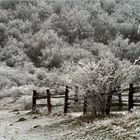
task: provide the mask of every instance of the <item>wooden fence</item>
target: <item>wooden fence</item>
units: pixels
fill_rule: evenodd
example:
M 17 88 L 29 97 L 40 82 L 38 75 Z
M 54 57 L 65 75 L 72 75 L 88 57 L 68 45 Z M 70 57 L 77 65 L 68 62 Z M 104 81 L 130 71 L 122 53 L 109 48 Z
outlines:
M 69 88 L 70 87 L 66 86 L 65 91 L 57 92 L 57 94 L 51 94 L 50 90 L 48 89 L 47 89 L 45 94 L 42 94 L 42 95 L 35 90 L 33 90 L 32 103 L 32 112 L 36 112 L 36 108 L 39 107 L 47 107 L 48 109 L 49 114 L 52 110 L 52 108 L 57 107 L 63 106 L 64 108 L 64 113 L 67 113 L 68 112 L 68 108 L 70 108 L 70 101 L 74 101 L 76 103 L 80 103 L 78 99 L 78 88 L 79 87 L 75 86 L 75 90 L 76 88 L 74 96 L 69 96 Z M 60 98 L 64 99 L 64 103 L 62 104 L 58 104 L 52 105 L 52 102 L 50 102 L 54 99 L 52 98 L 57 98 L 62 99 Z M 41 100 L 39 99 L 45 99 L 47 100 L 47 104 L 37 104 L 37 100 Z
M 65 91 L 61 92 L 59 92 L 56 94 L 51 94 L 50 90 L 48 89 L 47 89 L 45 94 L 40 94 L 35 90 L 33 90 L 32 105 L 32 111 L 35 112 L 37 107 L 47 107 L 49 114 L 52 110 L 52 108 L 57 107 L 58 107 L 62 106 L 64 110 L 63 112 L 66 113 L 69 111 L 67 110 L 73 106 L 70 106 L 71 102 L 72 101 L 76 102 L 74 103 L 82 104 L 83 108 L 83 114 L 85 114 L 87 113 L 88 103 L 88 97 L 86 96 L 84 96 L 82 101 L 81 102 L 79 98 L 78 100 L 78 87 L 75 87 L 75 91 L 74 96 L 71 96 L 69 93 L 70 91 L 68 86 L 66 86 Z M 134 107 L 136 106 L 137 107 L 139 106 L 140 108 L 140 87 L 138 86 L 134 86 L 133 84 L 129 84 L 129 86 L 128 88 L 117 91 L 119 93 L 115 95 L 112 96 L 117 98 L 113 99 L 112 98 L 112 102 L 111 107 L 116 107 L 118 108 L 117 111 L 122 111 L 124 106 L 129 112 Z M 64 99 L 64 103 L 62 104 L 57 104 L 53 105 L 52 102 L 53 98 L 59 98 Z M 47 103 L 45 104 L 37 104 L 36 100 L 40 100 L 41 99 L 46 99 L 47 101 Z
M 140 88 L 139 86 L 135 86 L 131 83 L 130 83 L 128 88 L 123 89 L 118 92 L 121 92 L 117 95 L 118 97 L 118 99 L 114 99 L 114 101 L 112 98 L 112 106 L 118 106 L 118 110 L 120 111 L 124 109 L 123 108 L 124 106 L 127 110 L 128 108 L 128 111 L 132 111 L 130 110 L 134 108 L 132 107 L 140 107 Z

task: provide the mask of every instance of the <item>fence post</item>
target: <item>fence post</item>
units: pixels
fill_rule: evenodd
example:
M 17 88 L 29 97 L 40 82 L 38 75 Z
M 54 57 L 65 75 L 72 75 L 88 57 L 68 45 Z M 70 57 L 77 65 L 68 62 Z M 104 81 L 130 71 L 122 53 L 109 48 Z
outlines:
M 65 95 L 64 108 L 64 113 L 67 113 L 68 107 L 68 92 L 69 94 L 68 86 L 66 86 Z
M 87 112 L 87 96 L 84 97 L 84 103 L 83 110 L 83 114 L 84 116 Z
M 48 89 L 46 90 L 47 94 L 47 103 L 48 111 L 50 114 L 51 110 L 51 97 L 50 90 Z
M 36 101 L 37 91 L 35 90 L 33 90 L 32 103 L 32 112 L 35 112 L 36 110 Z
M 75 100 L 74 100 L 76 104 L 78 101 L 78 88 L 79 87 L 75 86 Z
M 129 91 L 128 104 L 128 110 L 130 113 L 131 109 L 133 109 L 133 95 L 134 91 L 133 84 L 131 82 L 129 85 Z
M 119 110 L 122 111 L 122 100 L 121 91 L 118 95 L 119 105 Z
M 118 96 L 119 106 L 119 110 L 122 111 L 122 97 L 121 88 L 120 84 L 117 88 Z

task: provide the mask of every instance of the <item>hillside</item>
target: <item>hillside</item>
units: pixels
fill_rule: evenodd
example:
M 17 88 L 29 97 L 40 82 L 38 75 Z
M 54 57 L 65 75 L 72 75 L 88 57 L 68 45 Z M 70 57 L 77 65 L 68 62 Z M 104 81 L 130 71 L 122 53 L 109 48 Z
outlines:
M 9 1 L 0 1 L 0 7 L 0 61 L 0 97 L 5 98 L 11 96 L 11 98 L 15 98 L 13 102 L 18 102 L 21 95 L 31 95 L 31 90 L 37 87 L 58 87 L 70 84 L 70 85 L 77 84 L 84 88 L 89 85 L 89 89 L 94 84 L 98 90 L 99 88 L 97 84 L 91 83 L 89 78 L 85 72 L 88 67 L 97 67 L 101 63 L 106 64 L 97 70 L 97 72 L 103 72 L 107 74 L 109 69 L 118 73 L 126 80 L 122 84 L 132 81 L 139 82 L 139 67 L 132 65 L 140 55 L 139 34 L 139 17 L 140 19 L 139 1 L 114 0 L 112 1 L 107 0 L 103 1 L 96 0 L 92 1 L 84 1 L 80 0 L 76 1 L 46 1 L 42 0 L 32 1 Z M 98 78 L 102 80 L 112 75 L 102 75 Z M 89 73 L 93 74 L 92 78 L 96 77 L 92 71 L 88 69 Z M 131 74 L 126 77 L 125 73 L 129 72 Z M 100 87 L 101 89 L 103 84 L 102 82 Z M 81 76 L 84 72 L 84 77 Z M 87 80 L 82 80 L 87 78 Z
M 52 113 L 48 117 L 42 116 L 37 116 L 37 121 L 33 124 L 33 114 L 24 114 L 26 110 L 31 110 L 33 89 L 42 93 L 46 91 L 46 88 L 55 89 L 64 89 L 64 86 L 79 87 L 78 95 L 90 96 L 93 103 L 90 112 L 95 111 L 105 115 L 110 104 L 112 96 L 115 92 L 115 90 L 123 88 L 132 83 L 135 85 L 140 85 L 140 9 L 140 4 L 139 0 L 64 0 L 36 0 L 32 1 L 20 0 L 0 0 L 0 130 L 0 139 L 13 139 L 18 140 L 18 136 L 22 137 L 24 133 L 28 134 L 22 139 L 27 139 L 34 138 L 34 135 L 42 140 L 50 137 L 57 139 L 57 132 L 65 130 L 67 131 L 62 133 L 58 139 L 63 139 L 67 137 L 69 139 L 84 139 L 86 135 L 87 139 L 93 138 L 108 139 L 122 137 L 122 139 L 138 139 L 139 125 L 139 115 L 137 114 L 128 114 L 131 118 L 127 118 L 127 115 L 116 118 L 106 118 L 101 121 L 99 118 L 92 123 L 81 122 L 76 118 L 60 115 L 60 117 L 56 116 L 51 118 Z M 24 117 L 28 119 L 24 122 L 16 122 L 19 117 Z M 11 112 L 13 110 L 19 110 L 18 114 Z M 49 122 L 57 120 L 58 118 L 58 122 L 52 123 Z M 22 131 L 20 124 L 25 127 Z M 129 127 L 134 124 L 134 127 Z M 103 127 L 101 123 L 105 124 Z M 68 119 L 70 122 L 67 124 Z M 58 110 L 56 113 L 60 113 Z M 56 126 L 56 132 L 54 128 Z

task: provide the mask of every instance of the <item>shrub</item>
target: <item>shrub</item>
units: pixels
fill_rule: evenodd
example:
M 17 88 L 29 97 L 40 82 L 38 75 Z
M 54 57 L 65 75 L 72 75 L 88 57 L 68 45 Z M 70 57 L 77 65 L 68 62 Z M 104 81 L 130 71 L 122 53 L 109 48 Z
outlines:
M 61 66 L 62 60 L 60 55 L 56 54 L 55 53 L 49 61 L 47 65 L 47 68 L 50 70 L 54 68 L 60 68 Z
M 93 106 L 93 108 L 95 108 L 97 112 L 101 112 L 102 114 L 106 113 L 108 114 L 110 109 L 111 101 L 111 100 L 113 93 L 112 91 L 119 86 L 120 86 L 121 83 L 123 83 L 127 76 L 126 72 L 130 71 L 130 64 L 128 63 L 122 62 L 115 58 L 111 56 L 110 57 L 102 60 L 97 63 L 93 62 L 86 65 L 82 67 L 78 67 L 80 68 L 75 72 L 74 71 L 73 82 L 79 83 L 78 84 L 83 87 L 88 97 L 89 102 L 92 102 Z
M 21 106 L 20 110 L 21 109 L 26 110 L 31 110 L 32 108 L 32 96 L 22 96 L 17 102 L 17 104 Z

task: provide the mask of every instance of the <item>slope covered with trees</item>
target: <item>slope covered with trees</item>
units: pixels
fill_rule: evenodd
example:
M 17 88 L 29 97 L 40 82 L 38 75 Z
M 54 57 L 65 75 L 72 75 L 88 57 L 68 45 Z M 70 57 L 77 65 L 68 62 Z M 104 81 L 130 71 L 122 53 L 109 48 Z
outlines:
M 26 95 L 31 95 L 31 90 L 35 87 L 57 87 L 76 84 L 85 90 L 89 89 L 98 92 L 100 95 L 103 91 L 108 92 L 113 88 L 121 84 L 124 85 L 132 82 L 139 83 L 140 81 L 139 77 L 140 73 L 139 66 L 133 65 L 136 59 L 138 59 L 140 55 L 140 35 L 139 31 L 140 13 L 140 5 L 139 0 L 86 0 L 88 1 L 82 0 L 57 1 L 39 0 L 30 1 L 18 0 L 3 1 L 0 1 L 0 98 L 9 97 L 13 98 L 13 102 L 19 102 Z

